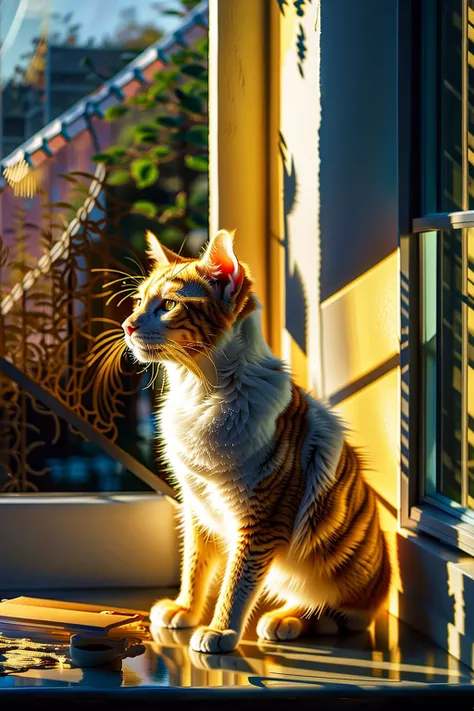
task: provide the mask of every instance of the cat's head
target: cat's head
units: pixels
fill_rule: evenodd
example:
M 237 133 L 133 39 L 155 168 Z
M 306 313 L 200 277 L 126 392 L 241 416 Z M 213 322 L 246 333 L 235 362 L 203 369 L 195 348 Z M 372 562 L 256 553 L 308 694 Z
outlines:
M 152 232 L 147 232 L 148 254 L 152 262 L 152 268 L 148 276 L 138 285 L 133 312 L 122 324 L 127 344 L 139 361 L 148 363 L 153 361 L 172 360 L 183 362 L 183 354 L 192 359 L 216 346 L 224 333 L 230 329 L 238 318 L 242 318 L 256 307 L 251 294 L 251 281 L 246 266 L 238 262 L 233 249 L 233 234 L 222 229 L 211 239 L 203 255 L 197 259 L 182 258 L 164 247 Z

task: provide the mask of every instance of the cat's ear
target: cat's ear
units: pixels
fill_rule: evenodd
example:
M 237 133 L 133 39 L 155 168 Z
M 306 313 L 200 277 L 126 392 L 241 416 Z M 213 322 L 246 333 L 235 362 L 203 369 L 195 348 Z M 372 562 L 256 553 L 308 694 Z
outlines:
M 177 264 L 192 261 L 191 259 L 183 257 L 175 253 L 161 244 L 156 236 L 150 231 L 150 230 L 146 230 L 146 239 L 148 247 L 147 252 L 148 257 L 153 261 L 155 266 L 160 267 L 165 267 L 171 264 Z
M 225 300 L 230 300 L 237 295 L 242 285 L 244 277 L 244 272 L 235 255 L 233 248 L 233 239 L 235 232 L 230 232 L 226 230 L 219 230 L 214 237 L 210 239 L 206 250 L 199 262 L 199 268 L 210 281 L 213 286 L 217 288 L 219 292 Z
M 148 247 L 147 254 L 150 259 L 154 262 L 156 266 L 163 267 L 167 266 L 170 262 L 166 253 L 165 248 L 161 244 L 155 235 L 150 231 L 150 230 L 146 230 L 146 240 Z

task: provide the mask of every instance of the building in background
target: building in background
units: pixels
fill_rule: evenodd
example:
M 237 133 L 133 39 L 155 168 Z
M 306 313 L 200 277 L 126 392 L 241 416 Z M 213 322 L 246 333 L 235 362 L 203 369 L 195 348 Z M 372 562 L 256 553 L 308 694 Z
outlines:
M 2 93 L 2 156 L 6 157 L 27 140 L 73 106 L 80 100 L 97 90 L 106 80 L 111 78 L 138 54 L 139 50 L 121 47 L 101 47 L 58 45 L 50 45 L 44 41 L 40 41 L 24 72 L 16 75 L 5 84 Z

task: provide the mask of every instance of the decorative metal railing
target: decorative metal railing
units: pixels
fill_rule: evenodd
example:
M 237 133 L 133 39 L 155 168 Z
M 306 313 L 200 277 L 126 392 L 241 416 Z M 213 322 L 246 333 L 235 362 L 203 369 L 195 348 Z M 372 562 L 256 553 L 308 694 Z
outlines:
M 29 222 L 23 204 L 19 201 L 9 227 L 0 241 L 0 489 L 3 493 L 53 490 L 64 485 L 54 466 L 60 462 L 82 472 L 77 483 L 80 490 L 91 486 L 87 472 L 92 473 L 99 457 L 107 456 L 114 463 L 117 482 L 127 473 L 133 474 L 149 488 L 172 496 L 172 489 L 155 473 L 150 435 L 140 438 L 140 407 L 148 401 L 148 420 L 155 407 L 156 391 L 142 391 L 144 380 L 139 368 L 125 354 L 120 324 L 129 309 L 125 304 L 134 284 L 141 278 L 139 255 L 125 238 L 120 237 L 121 223 L 129 210 L 104 183 L 105 170 L 99 165 L 95 175 L 71 173 L 64 177 L 71 183 L 70 202 L 52 203 L 44 192 L 37 197 L 39 222 Z M 86 198 L 74 215 L 74 197 L 85 193 Z M 96 482 L 91 488 L 105 489 Z M 74 216 L 68 221 L 68 211 Z
M 130 309 L 128 298 L 143 272 L 141 245 L 130 232 L 130 206 L 119 188 L 106 184 L 106 167 L 100 163 L 91 174 L 91 156 L 114 144 L 125 125 L 112 126 L 102 120 L 106 112 L 151 85 L 159 72 L 170 65 L 177 53 L 207 34 L 207 4 L 205 0 L 186 16 L 178 31 L 154 44 L 93 94 L 80 101 L 0 164 L 0 383 L 0 492 L 4 494 L 65 491 L 96 492 L 152 490 L 174 497 L 154 448 L 154 417 L 162 381 L 133 362 L 125 352 L 121 324 Z M 18 190 L 19 179 L 30 181 Z

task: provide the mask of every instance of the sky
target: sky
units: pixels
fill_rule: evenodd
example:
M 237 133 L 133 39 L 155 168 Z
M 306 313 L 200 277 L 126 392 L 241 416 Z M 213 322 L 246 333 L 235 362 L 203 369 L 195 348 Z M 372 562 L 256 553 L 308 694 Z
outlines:
M 167 32 L 172 32 L 179 22 L 179 18 L 158 13 L 150 0 L 0 0 L 0 73 L 3 80 L 11 76 L 14 67 L 20 63 L 22 54 L 30 50 L 32 37 L 37 36 L 46 17 L 57 11 L 63 16 L 70 12 L 73 14 L 71 24 L 80 24 L 79 43 L 85 42 L 92 36 L 97 44 L 107 35 L 112 34 L 120 23 L 122 11 L 131 7 L 135 7 L 138 23 L 144 23 L 149 21 Z M 178 0 L 163 0 L 159 3 L 168 9 L 175 9 L 178 5 Z M 49 22 L 49 31 L 64 30 L 64 26 L 57 22 Z

